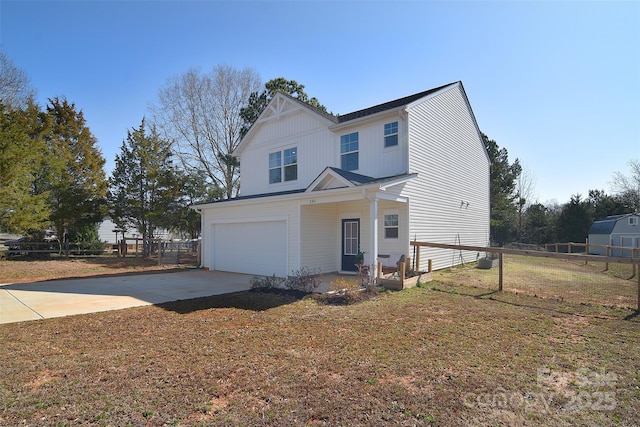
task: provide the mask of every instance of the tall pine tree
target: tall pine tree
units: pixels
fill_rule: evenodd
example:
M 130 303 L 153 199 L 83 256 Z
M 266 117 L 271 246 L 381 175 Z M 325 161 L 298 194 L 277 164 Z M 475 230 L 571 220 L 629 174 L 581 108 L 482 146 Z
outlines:
M 48 160 L 40 175 L 39 183 L 40 191 L 48 191 L 51 209 L 51 220 L 60 239 L 66 233 L 74 234 L 101 220 L 105 213 L 107 184 L 104 168 L 105 161 L 97 145 L 97 141 L 87 126 L 82 111 L 77 111 L 75 105 L 64 99 L 54 98 L 49 100 L 44 117 L 43 135 L 46 146 L 46 156 Z
M 48 204 L 48 193 L 36 194 L 35 187 L 37 173 L 42 169 L 44 160 L 43 153 L 45 147 L 37 132 L 39 125 L 39 110 L 34 104 L 30 104 L 25 110 L 15 110 L 6 108 L 0 103 L 0 230 L 23 234 L 43 230 L 47 225 L 50 212 Z
M 148 132 L 144 118 L 139 127 L 128 131 L 127 139 L 123 141 L 120 152 L 115 159 L 115 167 L 109 182 L 109 193 L 108 198 L 114 222 L 124 230 L 136 229 L 145 239 L 154 238 L 157 228 L 173 228 L 171 223 L 175 218 L 175 212 L 179 209 L 181 196 L 180 183 L 171 160 L 170 142 L 162 139 L 154 126 Z M 149 247 L 145 244 L 145 254 L 149 255 Z
M 501 246 L 515 239 L 516 224 L 517 218 L 517 203 L 518 196 L 515 191 L 517 179 L 522 171 L 518 158 L 510 165 L 506 148 L 499 148 L 498 144 L 494 140 L 490 140 L 483 132 L 482 137 L 491 162 L 490 171 L 490 180 L 491 186 L 490 195 L 491 217 L 490 221 L 491 227 L 491 240 Z

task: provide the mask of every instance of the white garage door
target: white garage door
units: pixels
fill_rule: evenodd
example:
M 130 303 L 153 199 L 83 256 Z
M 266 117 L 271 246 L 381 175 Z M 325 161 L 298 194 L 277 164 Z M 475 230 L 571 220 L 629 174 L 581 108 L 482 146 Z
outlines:
M 213 235 L 213 269 L 217 270 L 269 276 L 274 274 L 278 277 L 287 277 L 287 237 L 285 221 L 266 221 L 263 222 L 227 223 L 214 225 Z

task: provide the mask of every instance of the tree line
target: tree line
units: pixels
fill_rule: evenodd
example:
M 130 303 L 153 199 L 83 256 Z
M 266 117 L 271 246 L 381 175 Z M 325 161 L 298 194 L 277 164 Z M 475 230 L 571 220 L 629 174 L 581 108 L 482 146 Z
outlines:
M 81 110 L 65 98 L 50 98 L 43 109 L 34 102 L 35 92 L 29 85 L 28 76 L 0 51 L 0 231 L 32 235 L 34 239 L 42 239 L 44 230 L 52 228 L 58 238 L 81 242 L 98 240 L 96 225 L 108 215 L 120 230 L 139 233 L 143 238 L 152 238 L 159 229 L 169 230 L 187 237 L 196 238 L 200 232 L 200 216 L 188 207 L 194 203 L 234 197 L 239 191 L 239 163 L 232 153 L 276 92 L 282 91 L 323 111 L 325 107 L 305 93 L 303 84 L 281 78 L 272 79 L 261 88 L 260 78 L 252 68 L 238 70 L 228 66 L 218 66 L 206 73 L 194 68 L 169 79 L 152 105 L 150 121 L 143 117 L 139 125 L 128 130 L 115 159 L 115 167 L 108 178 L 104 170 L 105 160 Z
M 628 161 L 630 175 L 618 172 L 612 177 L 614 193 L 608 195 L 604 190 L 596 189 L 589 190 L 587 197 L 577 194 L 572 195 L 567 203 L 560 205 L 556 203 L 545 205 L 535 200 L 533 179 L 521 166 L 519 159 L 509 162 L 507 148 L 500 148 L 495 141 L 482 134 L 483 140 L 491 161 L 490 173 L 491 187 L 490 199 L 491 207 L 491 244 L 501 246 L 514 242 L 538 245 L 557 242 L 584 242 L 594 221 L 615 215 L 640 212 L 640 160 L 634 159 Z
M 43 109 L 34 102 L 35 92 L 30 86 L 28 76 L 0 50 L 0 231 L 37 235 L 52 227 L 58 237 L 78 242 L 98 240 L 96 225 L 106 216 L 111 217 L 119 229 L 136 232 L 147 238 L 153 238 L 158 229 L 167 229 L 195 239 L 200 233 L 200 216 L 189 208 L 193 203 L 231 198 L 238 194 L 240 164 L 232 153 L 274 95 L 280 90 L 323 112 L 328 111 L 317 99 L 306 94 L 303 84 L 280 77 L 262 84 L 257 72 L 250 68 L 238 70 L 229 66 L 217 66 L 206 72 L 195 68 L 169 79 L 151 106 L 149 119 L 142 117 L 139 125 L 128 130 L 115 159 L 115 167 L 108 178 L 104 170 L 105 160 L 79 108 L 64 97 L 50 98 Z M 482 133 L 484 144 L 491 161 L 491 243 L 501 245 L 516 241 L 537 244 L 558 241 L 583 241 L 593 220 L 610 215 L 640 211 L 640 163 L 636 160 L 630 161 L 631 175 L 619 173 L 614 176 L 615 194 L 609 195 L 602 190 L 590 190 L 587 199 L 575 194 L 567 204 L 546 206 L 534 201 L 532 180 L 517 160 L 510 162 L 507 150 Z

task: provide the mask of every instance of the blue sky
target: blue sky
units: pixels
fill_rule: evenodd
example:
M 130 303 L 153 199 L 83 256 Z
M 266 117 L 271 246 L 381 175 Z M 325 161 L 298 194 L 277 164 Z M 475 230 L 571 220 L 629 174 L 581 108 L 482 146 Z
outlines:
M 611 194 L 610 183 L 615 171 L 628 172 L 627 161 L 640 157 L 640 1 L 453 1 L 369 2 L 259 1 L 0 1 L 0 47 L 29 75 L 43 107 L 49 97 L 64 96 L 81 110 L 105 157 L 108 174 L 128 129 L 138 126 L 167 79 L 195 66 L 205 70 L 217 65 L 254 68 L 265 82 L 278 76 L 297 81 L 332 112 L 343 114 L 459 80 L 463 82 L 481 130 L 508 150 L 510 161 L 518 157 L 534 179 L 537 201 L 566 203 L 573 194 L 587 195 L 589 189 L 601 189 Z

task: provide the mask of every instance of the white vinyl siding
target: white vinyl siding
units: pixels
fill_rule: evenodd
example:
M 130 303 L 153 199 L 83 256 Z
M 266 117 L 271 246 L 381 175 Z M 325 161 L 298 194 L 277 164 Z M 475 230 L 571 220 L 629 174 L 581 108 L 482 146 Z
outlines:
M 404 192 L 410 199 L 410 236 L 419 240 L 440 243 L 484 246 L 489 244 L 489 161 L 467 103 L 458 84 L 409 108 L 408 124 L 410 135 L 410 173 L 418 173 L 418 178 L 408 183 Z M 452 250 L 444 250 L 421 248 L 421 263 L 425 266 L 428 258 L 432 259 L 434 268 L 438 269 L 460 263 L 459 254 L 452 254 Z M 465 261 L 475 261 L 477 253 L 462 253 Z

